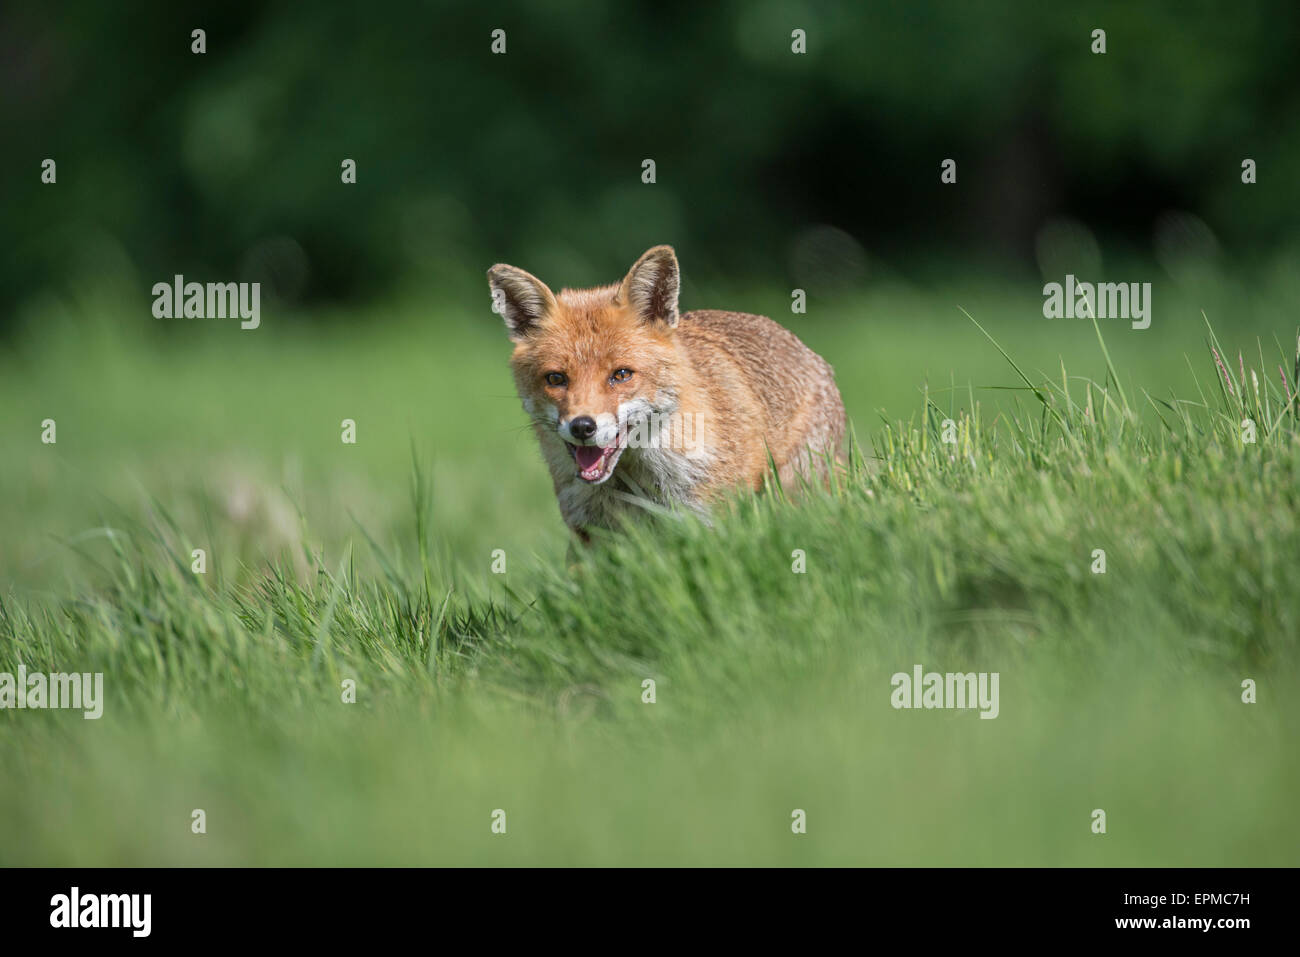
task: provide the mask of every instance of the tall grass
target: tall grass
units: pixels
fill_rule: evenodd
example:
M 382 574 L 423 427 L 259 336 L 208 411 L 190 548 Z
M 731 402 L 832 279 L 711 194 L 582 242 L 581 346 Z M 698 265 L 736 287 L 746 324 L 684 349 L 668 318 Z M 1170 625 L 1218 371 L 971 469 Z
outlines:
M 1300 613 L 1300 451 L 1296 394 L 1300 354 L 1233 370 L 1212 330 L 1188 397 L 1126 394 L 1113 367 L 1101 383 L 1067 373 L 1033 380 L 1005 353 L 1018 382 L 993 400 L 957 388 L 927 391 L 911 419 L 882 421 L 824 488 L 736 498 L 708 525 L 677 515 L 657 516 L 597 537 L 566 566 L 510 554 L 505 575 L 456 559 L 438 540 L 429 470 L 413 455 L 411 539 L 401 547 L 381 545 L 359 523 L 354 548 L 368 550 L 383 574 L 359 576 L 351 547 L 337 562 L 308 547 L 251 566 L 194 574 L 184 533 L 160 505 L 150 522 L 103 530 L 111 556 L 101 581 L 60 597 L 0 596 L 0 670 L 104 672 L 111 729 L 101 734 L 61 715 L 0 713 L 4 799 L 0 841 L 10 860 L 183 862 L 427 862 L 434 858 L 406 840 L 414 827 L 454 860 L 952 863 L 959 852 L 981 863 L 1245 863 L 1291 859 L 1248 815 L 1250 806 L 1279 810 L 1294 798 L 1298 772 L 1285 758 L 1299 711 L 1281 690 L 1296 678 Z M 1005 699 L 997 722 L 893 712 L 888 678 L 917 664 L 940 671 L 999 671 Z M 164 841 L 141 819 L 122 825 L 129 842 L 67 838 L 107 824 L 90 794 L 101 786 L 166 816 L 207 799 L 239 807 L 248 827 L 197 851 L 181 827 Z M 425 796 L 438 795 L 475 821 L 488 812 L 467 798 L 488 777 L 542 828 L 521 858 L 411 817 Z M 780 816 L 811 792 L 841 815 L 857 800 L 895 823 L 840 825 L 863 845 L 824 840 L 811 852 L 782 843 Z M 1149 829 L 1111 857 L 1087 840 L 1086 815 L 1106 798 Z M 1183 799 L 1197 787 L 1197 845 L 1184 848 L 1158 806 Z M 68 834 L 34 823 L 40 801 L 64 800 Z M 695 832 L 729 813 L 741 827 L 773 827 L 749 844 L 729 829 Z M 696 823 L 680 832 L 656 817 L 655 802 L 673 802 Z M 343 816 L 363 837 L 324 847 Z M 1251 788 L 1211 772 L 1206 760 L 1253 777 Z M 985 819 L 932 800 L 945 787 Z M 1259 705 L 1240 703 L 1243 679 L 1261 683 Z M 340 702 L 345 679 L 358 683 L 357 705 Z M 899 819 L 938 836 L 899 836 Z M 150 748 L 176 762 L 149 769 Z M 1001 842 L 973 833 L 993 820 Z M 378 782 L 372 790 L 352 778 L 361 768 Z M 1043 779 L 1023 773 L 1025 760 L 1039 762 Z

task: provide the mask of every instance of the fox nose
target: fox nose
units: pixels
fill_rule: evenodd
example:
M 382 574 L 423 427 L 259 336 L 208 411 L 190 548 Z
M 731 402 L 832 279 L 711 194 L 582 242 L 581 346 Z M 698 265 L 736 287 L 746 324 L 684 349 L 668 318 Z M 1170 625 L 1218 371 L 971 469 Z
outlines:
M 594 435 L 597 429 L 597 425 L 594 419 L 589 416 L 580 416 L 569 422 L 569 432 L 577 441 L 587 441 Z

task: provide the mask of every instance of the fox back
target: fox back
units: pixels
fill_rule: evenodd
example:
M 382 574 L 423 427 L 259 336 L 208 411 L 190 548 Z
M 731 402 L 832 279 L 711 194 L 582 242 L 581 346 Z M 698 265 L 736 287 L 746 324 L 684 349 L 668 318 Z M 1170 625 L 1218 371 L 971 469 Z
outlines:
M 582 538 L 591 527 L 609 527 L 640 505 L 683 507 L 704 514 L 720 496 L 738 488 L 760 489 L 773 463 L 784 486 L 819 474 L 839 455 L 845 428 L 844 408 L 829 365 L 792 333 L 766 317 L 711 309 L 678 314 L 679 268 L 673 249 L 660 245 L 644 253 L 619 284 L 587 290 L 563 290 L 557 295 L 530 273 L 500 263 L 488 271 L 495 310 L 504 317 L 514 348 L 511 365 L 519 395 L 541 444 L 564 520 Z

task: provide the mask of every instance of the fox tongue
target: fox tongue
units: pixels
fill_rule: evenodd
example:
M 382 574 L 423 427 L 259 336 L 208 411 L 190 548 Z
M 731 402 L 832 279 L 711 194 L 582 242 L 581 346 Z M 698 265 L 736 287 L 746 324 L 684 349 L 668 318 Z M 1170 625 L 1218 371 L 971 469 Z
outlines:
M 589 471 L 599 463 L 605 452 L 604 448 L 593 446 L 575 446 L 575 457 L 580 469 L 584 471 Z

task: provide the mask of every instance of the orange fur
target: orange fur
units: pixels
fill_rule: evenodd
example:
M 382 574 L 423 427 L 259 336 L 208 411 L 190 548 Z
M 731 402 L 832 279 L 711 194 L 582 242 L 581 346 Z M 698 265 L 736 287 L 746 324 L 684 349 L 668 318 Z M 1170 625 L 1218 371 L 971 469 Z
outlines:
M 845 425 L 843 405 L 830 366 L 783 327 L 763 316 L 712 310 L 678 313 L 679 270 L 672 248 L 660 245 L 644 253 L 620 284 L 585 290 L 563 290 L 557 295 L 527 272 L 500 263 L 488 272 L 496 310 L 502 313 L 515 346 L 511 362 L 517 389 L 540 442 L 566 524 L 581 536 L 592 526 L 610 527 L 637 507 L 629 497 L 647 497 L 656 505 L 685 507 L 703 515 L 720 496 L 736 488 L 760 489 L 769 471 L 769 452 L 785 487 L 820 471 L 826 458 L 840 455 Z

